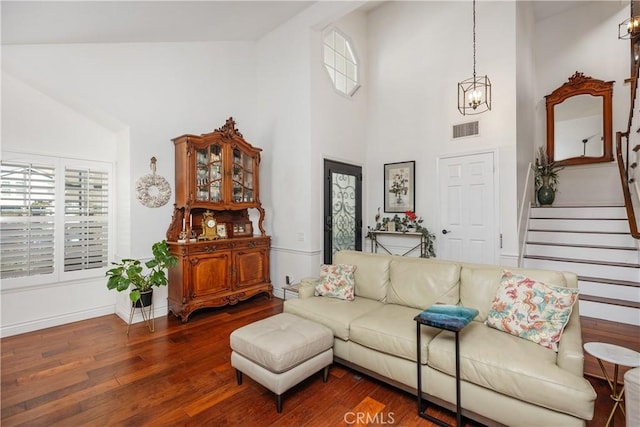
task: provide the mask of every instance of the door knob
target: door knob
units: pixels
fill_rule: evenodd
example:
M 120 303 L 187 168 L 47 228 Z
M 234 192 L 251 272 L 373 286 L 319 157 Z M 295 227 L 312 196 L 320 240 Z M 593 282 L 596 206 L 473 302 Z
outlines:
M 442 232 L 442 234 L 446 235 L 447 234 L 451 232 L 450 230 L 443 229 Z

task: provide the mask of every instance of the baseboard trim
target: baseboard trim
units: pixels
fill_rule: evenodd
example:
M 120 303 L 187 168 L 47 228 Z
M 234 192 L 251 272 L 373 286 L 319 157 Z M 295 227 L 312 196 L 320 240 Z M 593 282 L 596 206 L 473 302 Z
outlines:
M 168 304 L 154 304 L 152 314 L 152 318 L 157 318 L 165 316 L 168 314 Z M 119 317 L 126 323 L 128 323 L 130 314 L 130 305 L 129 310 L 123 311 L 119 306 L 115 313 Z M 132 319 L 131 324 L 139 323 L 144 321 L 140 309 L 136 309 L 134 312 L 134 315 Z
M 114 314 L 114 305 L 99 307 L 89 310 L 57 316 L 9 325 L 3 325 L 0 328 L 0 336 L 2 338 L 11 336 L 35 331 L 43 329 L 88 319 L 105 315 Z

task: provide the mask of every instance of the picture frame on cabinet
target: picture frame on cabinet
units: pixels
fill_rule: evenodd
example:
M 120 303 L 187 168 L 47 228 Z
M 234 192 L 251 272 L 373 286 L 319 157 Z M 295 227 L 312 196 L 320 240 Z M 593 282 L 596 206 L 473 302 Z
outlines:
M 218 223 L 216 227 L 217 234 L 219 238 L 223 239 L 227 239 L 228 237 L 227 228 L 227 224 L 223 223 Z
M 253 230 L 251 221 L 246 223 L 234 223 L 233 225 L 232 234 L 233 232 L 233 237 L 249 237 L 253 236 Z
M 384 164 L 384 212 L 395 213 L 403 213 L 407 211 L 415 211 L 415 161 L 406 161 L 404 162 L 399 162 Z

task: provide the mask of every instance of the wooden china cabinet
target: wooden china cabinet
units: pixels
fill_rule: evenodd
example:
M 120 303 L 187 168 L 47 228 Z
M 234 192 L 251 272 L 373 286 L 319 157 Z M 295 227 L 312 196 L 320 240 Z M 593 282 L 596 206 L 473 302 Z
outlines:
M 179 258 L 177 266 L 169 269 L 168 300 L 169 310 L 186 322 L 193 311 L 201 308 L 232 305 L 263 292 L 272 298 L 272 287 L 269 274 L 270 237 L 266 235 L 263 225 L 265 213 L 259 198 L 259 179 L 260 149 L 250 145 L 236 128 L 233 118 L 229 118 L 223 126 L 211 133 L 200 135 L 184 135 L 173 139 L 175 147 L 175 201 L 172 220 L 166 235 L 170 251 Z M 255 234 L 249 214 L 249 209 L 255 209 L 259 214 L 257 221 L 259 235 Z

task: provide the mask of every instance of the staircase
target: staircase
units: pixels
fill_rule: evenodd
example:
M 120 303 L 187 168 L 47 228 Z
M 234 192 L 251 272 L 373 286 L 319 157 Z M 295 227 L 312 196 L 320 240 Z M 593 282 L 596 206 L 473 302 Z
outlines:
M 523 260 L 523 267 L 568 271 L 577 273 L 580 292 L 580 314 L 583 316 L 640 326 L 640 254 L 637 241 L 630 235 L 625 206 L 596 206 L 532 207 L 529 220 L 525 253 Z

